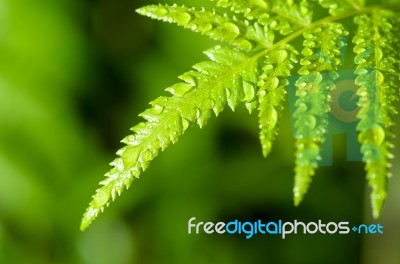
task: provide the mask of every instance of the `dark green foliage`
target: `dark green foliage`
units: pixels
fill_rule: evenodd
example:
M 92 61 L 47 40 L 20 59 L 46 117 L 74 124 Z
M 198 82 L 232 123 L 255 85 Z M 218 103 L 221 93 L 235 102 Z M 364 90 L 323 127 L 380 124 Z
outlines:
M 321 146 L 327 133 L 330 94 L 335 88 L 335 80 L 339 76 L 338 67 L 341 63 L 341 49 L 346 45 L 345 36 L 353 39 L 354 46 L 358 91 L 360 111 L 358 115 L 359 122 L 357 127 L 363 160 L 366 164 L 367 178 L 372 190 L 371 198 L 374 216 L 378 218 L 386 197 L 387 178 L 389 171 L 393 133 L 389 129 L 394 124 L 390 115 L 397 113 L 393 103 L 398 100 L 399 73 L 395 71 L 399 60 L 399 14 L 400 5 L 397 0 L 386 3 L 366 3 L 362 0 L 321 1 L 214 0 L 219 11 L 225 7 L 226 13 L 175 5 L 151 5 L 136 10 L 140 14 L 181 26 L 227 44 L 227 46 L 217 46 L 205 52 L 209 60 L 194 65 L 192 70 L 179 76 L 180 82 L 166 89 L 172 96 L 163 96 L 150 103 L 151 107 L 140 115 L 145 121 L 132 128 L 133 133 L 121 141 L 127 145 L 116 153 L 120 156 L 111 163 L 113 167 L 101 184 L 83 218 L 81 227 L 82 231 L 97 217 L 99 213 L 140 175 L 160 152 L 173 143 L 193 124 L 203 127 L 212 114 L 218 115 L 227 105 L 233 110 L 240 103 L 244 103 L 249 112 L 258 109 L 261 143 L 264 156 L 268 155 L 271 150 L 284 100 L 289 77 L 296 74 L 293 69 L 298 68 L 299 78 L 296 83 L 295 124 L 296 152 L 294 195 L 295 205 L 299 204 L 306 193 L 321 156 Z M 313 21 L 313 10 L 321 11 L 327 8 L 325 17 Z M 349 35 L 352 25 L 348 25 L 342 21 L 353 17 L 357 30 Z M 302 40 L 302 49 L 294 49 L 294 42 L 298 39 Z

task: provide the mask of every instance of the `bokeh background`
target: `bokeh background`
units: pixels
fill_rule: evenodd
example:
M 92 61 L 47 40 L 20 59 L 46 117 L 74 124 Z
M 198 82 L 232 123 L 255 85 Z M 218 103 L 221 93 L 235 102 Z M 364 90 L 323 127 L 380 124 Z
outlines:
M 148 102 L 165 93 L 164 89 L 177 81 L 176 76 L 190 69 L 191 65 L 206 58 L 201 52 L 216 43 L 174 26 L 139 16 L 134 10 L 143 5 L 169 1 L 137 0 L 64 0 L 54 1 L 0 0 L 0 263 L 50 263 L 115 264 L 138 263 L 142 264 L 225 263 L 302 263 L 397 264 L 400 260 L 400 181 L 398 157 L 394 162 L 387 203 L 381 219 L 371 220 L 369 194 L 362 163 L 346 161 L 346 135 L 334 135 L 332 166 L 320 167 L 304 202 L 297 208 L 293 207 L 292 194 L 294 151 L 290 112 L 287 106 L 280 122 L 280 134 L 270 158 L 262 158 L 258 137 L 257 116 L 240 107 L 233 113 L 228 109 L 217 118 L 212 118 L 204 129 L 194 127 L 174 145 L 156 159 L 138 181 L 84 232 L 78 231 L 81 217 L 117 149 L 123 145 L 119 142 L 140 119 L 136 116 L 147 107 Z M 249 240 L 239 235 L 187 235 L 187 221 L 194 216 L 199 221 L 261 220 L 348 221 L 353 224 L 381 223 L 385 228 L 385 235 L 296 235 L 283 240 L 277 236 L 256 236 Z M 184 4 L 199 6 L 201 1 L 180 0 Z

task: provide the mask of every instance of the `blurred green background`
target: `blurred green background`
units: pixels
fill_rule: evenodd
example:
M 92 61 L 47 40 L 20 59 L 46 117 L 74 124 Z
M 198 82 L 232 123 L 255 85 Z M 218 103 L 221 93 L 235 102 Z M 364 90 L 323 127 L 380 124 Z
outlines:
M 258 140 L 257 114 L 250 115 L 240 106 L 234 114 L 228 109 L 218 118 L 212 118 L 204 129 L 193 127 L 179 142 L 160 155 L 138 181 L 84 232 L 78 231 L 81 217 L 117 149 L 123 145 L 119 142 L 140 119 L 136 116 L 147 107 L 149 101 L 165 93 L 163 89 L 176 82 L 177 76 L 205 57 L 201 52 L 215 43 L 193 33 L 140 16 L 133 11 L 142 5 L 172 1 L 128 0 L 54 1 L 0 0 L 0 263 L 56 263 L 113 264 L 136 263 L 145 264 L 162 263 L 305 263 L 394 264 L 400 261 L 398 246 L 400 242 L 400 195 L 399 166 L 395 159 L 389 190 L 389 197 L 381 219 L 372 221 L 364 170 L 361 162 L 346 162 L 346 137 L 340 134 L 334 138 L 333 167 L 320 167 L 304 202 L 297 208 L 293 207 L 292 197 L 294 144 L 289 111 L 285 109 L 274 151 L 268 159 L 263 159 Z M 284 240 L 276 236 L 256 236 L 249 240 L 239 235 L 187 235 L 187 221 L 194 216 L 200 221 L 258 220 L 345 221 L 355 224 L 379 222 L 385 226 L 385 234 L 378 236 L 348 235 L 344 236 L 302 235 L 292 236 Z M 200 5 L 199 1 L 181 0 L 188 5 Z

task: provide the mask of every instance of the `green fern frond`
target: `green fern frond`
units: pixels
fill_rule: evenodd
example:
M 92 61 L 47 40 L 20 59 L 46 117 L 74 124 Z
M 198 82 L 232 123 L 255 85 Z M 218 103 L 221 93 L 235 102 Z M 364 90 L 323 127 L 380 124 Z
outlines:
M 246 19 L 251 20 L 258 19 L 258 17 L 264 14 L 269 12 L 270 10 L 268 1 L 262 0 L 209 0 L 215 2 L 216 2 L 216 6 L 225 8 L 229 8 L 231 12 L 238 13 L 242 13 Z
M 275 1 L 272 9 L 275 14 L 277 14 L 279 19 L 284 21 L 286 19 L 294 25 L 303 26 L 307 26 L 311 24 L 312 18 L 312 11 L 310 7 L 309 1 L 305 0 L 298 1 L 298 4 L 293 1 L 286 1 L 284 2 L 276 0 Z
M 258 97 L 259 103 L 259 117 L 260 139 L 264 157 L 267 157 L 271 150 L 273 141 L 278 132 L 277 131 L 277 123 L 279 118 L 279 114 L 283 108 L 283 104 L 286 94 L 286 87 L 288 84 L 287 78 L 291 76 L 290 72 L 293 68 L 293 64 L 297 62 L 296 57 L 298 53 L 292 46 L 288 45 L 272 51 L 267 54 L 266 59 L 264 63 L 262 76 L 260 76 Z
M 258 22 L 245 22 L 235 16 L 231 17 L 226 14 L 219 14 L 215 11 L 197 10 L 194 8 L 190 8 L 183 6 L 171 5 L 151 5 L 137 9 L 138 13 L 149 17 L 171 23 L 175 23 L 183 27 L 192 31 L 200 33 L 209 37 L 212 39 L 226 42 L 239 48 L 248 51 L 265 47 L 271 42 L 273 36 L 269 37 L 268 34 Z
M 311 24 L 312 18 L 312 11 L 309 5 L 308 1 L 303 0 L 296 4 L 292 1 L 284 1 L 284 2 L 275 0 L 268 3 L 271 5 L 269 12 L 264 14 L 260 15 L 257 22 L 264 26 L 264 30 L 269 33 L 269 39 L 275 39 L 276 32 L 283 36 L 285 36 Z
M 330 94 L 335 87 L 341 61 L 341 49 L 345 44 L 345 37 L 349 34 L 345 27 L 352 17 L 357 27 L 353 35 L 356 70 L 360 111 L 358 115 L 359 121 L 357 127 L 363 160 L 366 164 L 367 178 L 372 190 L 371 197 L 374 217 L 378 217 L 386 198 L 393 134 L 390 130 L 394 124 L 392 115 L 397 113 L 395 106 L 400 97 L 398 89 L 399 84 L 400 14 L 400 0 L 367 1 L 363 0 L 288 0 L 212 0 L 220 10 L 225 8 L 226 13 L 175 5 L 152 5 L 139 8 L 137 12 L 148 17 L 172 23 L 225 43 L 230 47 L 217 46 L 205 52 L 209 59 L 194 65 L 192 70 L 179 76 L 180 82 L 166 89 L 172 96 L 162 96 L 150 103 L 151 107 L 141 114 L 145 121 L 131 129 L 135 132 L 122 140 L 127 145 L 117 152 L 118 158 L 111 163 L 113 167 L 101 183 L 102 187 L 97 190 L 82 220 L 81 229 L 85 229 L 102 211 L 148 167 L 150 162 L 162 151 L 177 140 L 194 122 L 202 128 L 214 112 L 216 116 L 228 105 L 233 111 L 240 102 L 251 112 L 258 107 L 258 113 L 262 151 L 265 157 L 270 153 L 273 141 L 277 133 L 277 124 L 282 110 L 289 78 L 296 67 L 300 76 L 296 82 L 295 125 L 295 152 L 294 202 L 297 206 L 306 194 L 321 157 L 321 148 L 327 132 Z M 314 22 L 313 10 L 321 11 L 315 4 L 327 9 L 326 16 Z M 301 59 L 296 60 L 301 49 Z
M 104 186 L 97 190 L 90 205 L 85 214 L 81 226 L 83 231 L 111 201 L 125 189 L 129 188 L 133 180 L 138 177 L 148 166 L 151 161 L 162 151 L 171 144 L 175 143 L 178 139 L 194 122 L 203 127 L 211 116 L 212 111 L 217 116 L 227 104 L 233 111 L 239 102 L 251 104 L 255 102 L 255 89 L 258 77 L 257 61 L 251 59 L 241 52 L 230 48 L 217 46 L 205 52 L 210 60 L 199 63 L 193 66 L 194 70 L 188 72 L 178 77 L 183 81 L 165 89 L 171 93 L 172 97 L 161 97 L 150 103 L 152 107 L 139 115 L 147 121 L 132 128 L 134 134 L 126 137 L 122 142 L 128 145 L 117 152 L 118 158 L 110 164 L 114 167 L 105 175 L 106 179 L 99 183 Z
M 300 62 L 302 66 L 299 72 L 301 76 L 296 83 L 297 89 L 296 94 L 298 98 L 295 104 L 296 110 L 293 116 L 296 118 L 295 126 L 296 148 L 296 161 L 294 191 L 294 201 L 296 206 L 300 203 L 309 186 L 312 177 L 320 159 L 321 145 L 324 140 L 324 136 L 327 130 L 328 120 L 330 93 L 335 87 L 334 81 L 338 76 L 337 71 L 337 66 L 341 63 L 340 56 L 340 48 L 346 43 L 341 40 L 341 37 L 345 36 L 349 33 L 344 29 L 342 24 L 336 23 L 331 23 L 322 28 L 318 28 L 308 31 L 303 34 L 304 38 L 302 53 L 303 57 Z
M 319 4 L 323 7 L 328 9 L 330 14 L 334 16 L 339 15 L 356 10 L 357 11 L 358 11 L 362 10 L 365 4 L 365 0 L 318 0 Z
M 395 69 L 395 65 L 399 60 L 398 50 L 394 50 L 394 47 L 390 44 L 395 38 L 393 30 L 393 20 L 395 16 L 394 12 L 376 10 L 370 15 L 362 15 L 355 18 L 355 22 L 358 26 L 358 31 L 353 40 L 356 45 L 353 50 L 357 53 L 355 61 L 358 65 L 356 71 L 357 77 L 356 84 L 360 86 L 358 93 L 360 97 L 359 104 L 361 109 L 357 116 L 360 120 L 357 126 L 357 130 L 360 131 L 358 140 L 362 144 L 361 149 L 363 156 L 363 160 L 366 164 L 367 178 L 372 189 L 371 197 L 374 217 L 378 217 L 382 209 L 387 193 L 387 178 L 389 175 L 390 164 L 388 159 L 392 157 L 390 150 L 394 145 L 390 142 L 394 135 L 390 132 L 389 128 L 394 125 L 391 115 L 397 113 L 393 103 L 398 100 L 395 81 L 399 75 Z

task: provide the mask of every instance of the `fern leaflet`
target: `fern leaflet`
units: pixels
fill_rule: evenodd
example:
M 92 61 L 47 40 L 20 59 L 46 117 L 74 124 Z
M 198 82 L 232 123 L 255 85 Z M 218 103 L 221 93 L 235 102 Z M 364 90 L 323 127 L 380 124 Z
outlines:
M 177 142 L 178 138 L 188 129 L 191 124 L 196 123 L 202 128 L 211 116 L 212 111 L 217 116 L 227 104 L 233 111 L 239 102 L 251 104 L 255 99 L 255 89 L 257 81 L 257 61 L 249 58 L 242 52 L 225 47 L 217 46 L 205 52 L 210 61 L 201 62 L 193 66 L 194 70 L 188 72 L 178 77 L 183 81 L 165 89 L 171 93 L 172 97 L 161 97 L 150 103 L 152 107 L 140 114 L 146 121 L 132 128 L 134 134 L 126 137 L 123 141 L 127 146 L 116 152 L 120 157 L 110 164 L 114 167 L 105 175 L 106 179 L 99 183 L 104 186 L 97 190 L 89 207 L 84 216 L 81 227 L 82 230 L 86 228 L 110 202 L 126 188 L 130 187 L 133 179 L 138 177 L 148 166 L 151 161 L 163 150 L 172 143 Z
M 320 158 L 320 147 L 324 140 L 324 136 L 327 130 L 329 106 L 329 99 L 330 93 L 334 87 L 334 81 L 338 76 L 336 71 L 337 67 L 340 63 L 340 49 L 345 43 L 339 38 L 348 34 L 344 29 L 342 25 L 337 23 L 331 23 L 322 28 L 318 28 L 305 32 L 302 53 L 303 57 L 300 63 L 304 66 L 298 71 L 302 75 L 296 83 L 297 89 L 296 94 L 298 98 L 296 102 L 296 110 L 293 116 L 296 118 L 295 127 L 296 131 L 295 135 L 296 139 L 296 159 L 294 193 L 295 203 L 297 206 L 301 201 L 308 188 L 315 169 Z
M 297 51 L 291 46 L 287 45 L 281 48 L 273 50 L 267 54 L 263 69 L 262 75 L 260 76 L 258 97 L 259 101 L 259 117 L 260 139 L 264 158 L 270 153 L 275 135 L 277 135 L 277 124 L 279 117 L 279 113 L 283 107 L 283 100 L 285 99 L 286 91 L 285 89 L 288 84 L 287 78 L 291 75 L 290 72 L 293 68 L 293 65 L 296 61 Z
M 395 38 L 390 21 L 394 19 L 395 15 L 393 12 L 385 11 L 375 11 L 370 15 L 362 15 L 355 18 L 355 21 L 358 26 L 358 31 L 353 40 L 356 45 L 354 50 L 357 54 L 355 61 L 358 65 L 356 71 L 357 76 L 356 84 L 360 86 L 357 94 L 360 96 L 359 105 L 362 108 L 358 114 L 360 120 L 357 127 L 360 132 L 358 140 L 362 144 L 361 149 L 363 156 L 363 160 L 366 164 L 367 178 L 372 189 L 371 197 L 374 217 L 378 217 L 386 198 L 387 186 L 387 177 L 389 173 L 390 164 L 388 159 L 393 157 L 389 150 L 394 146 L 389 142 L 393 135 L 388 128 L 394 125 L 391 115 L 397 113 L 393 104 L 398 98 L 395 94 L 395 78 L 399 76 L 394 69 L 394 65 L 399 59 L 398 53 L 388 43 Z

